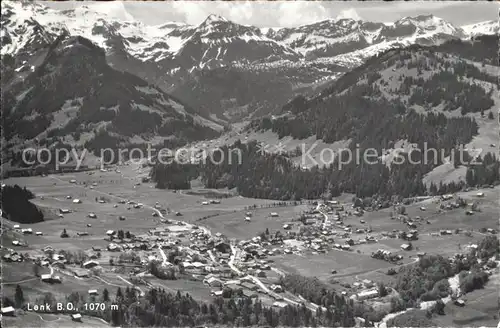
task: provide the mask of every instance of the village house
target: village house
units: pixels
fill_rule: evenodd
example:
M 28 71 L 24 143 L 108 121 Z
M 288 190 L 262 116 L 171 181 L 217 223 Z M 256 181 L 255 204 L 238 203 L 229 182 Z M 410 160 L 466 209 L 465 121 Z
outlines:
M 55 261 L 65 261 L 65 259 L 64 255 L 60 254 L 53 254 L 52 256 L 52 260 Z
M 99 265 L 99 262 L 92 260 L 90 260 L 85 262 L 84 261 L 83 266 L 84 268 L 89 269 L 95 267 Z
M 228 267 L 221 267 L 219 268 L 214 268 L 214 272 L 215 270 L 219 270 L 219 276 L 222 278 L 231 278 L 232 276 L 232 270 Z
M 279 293 L 283 292 L 283 289 L 281 285 L 271 285 L 270 288 L 273 292 Z
M 8 254 L 6 254 L 2 257 L 5 262 L 22 262 L 23 260 L 23 259 L 20 255 L 15 252 L 14 253 Z
M 367 288 L 370 288 L 374 286 L 374 284 L 371 280 L 367 279 L 363 279 L 365 280 L 362 280 L 363 285 Z
M 81 322 L 82 318 L 81 314 L 77 313 L 75 314 L 71 314 L 71 318 L 72 320 L 77 322 Z
M 46 282 L 51 282 L 52 276 L 51 274 L 42 274 L 41 277 L 41 281 Z
M 243 289 L 243 295 L 248 298 L 254 298 L 258 297 L 258 294 L 254 291 L 246 289 Z
M 107 248 L 110 251 L 119 251 L 121 250 L 119 246 L 117 244 L 111 243 L 110 243 Z
M 407 224 L 408 227 L 411 228 L 417 228 L 416 224 L 413 222 L 412 221 L 408 221 Z
M 274 307 L 283 308 L 287 306 L 288 304 L 286 302 L 280 301 L 275 301 L 272 306 Z
M 86 270 L 77 269 L 73 269 L 72 271 L 76 277 L 81 278 L 88 278 L 90 277 L 90 273 Z
M 403 244 L 401 245 L 401 249 L 402 249 L 406 251 L 412 250 L 411 249 L 411 245 L 409 244 Z
M 214 276 L 210 276 L 210 277 L 204 279 L 203 283 L 211 287 L 222 287 L 222 281 Z
M 376 242 L 376 241 L 375 237 L 371 236 L 372 235 L 368 235 L 366 236 L 366 240 L 368 243 L 372 243 Z
M 32 228 L 24 228 L 26 229 L 21 229 L 21 232 L 24 234 L 31 234 L 33 233 Z
M 367 300 L 378 296 L 378 291 L 374 289 L 375 290 L 370 290 L 362 291 L 358 293 L 353 295 L 349 298 L 354 299 L 355 299 L 359 301 Z
M 52 283 L 60 283 L 62 282 L 62 278 L 60 276 L 56 275 L 57 276 L 52 276 Z
M 91 296 L 96 296 L 98 295 L 98 291 L 95 289 L 92 289 L 88 290 L 88 295 Z
M 445 201 L 448 200 L 452 199 L 453 197 L 453 195 L 451 194 L 445 194 L 447 195 L 443 195 L 442 194 L 441 199 Z
M 221 297 L 223 295 L 223 291 L 221 290 L 212 290 L 210 293 L 211 296 L 217 297 Z
M 224 242 L 219 242 L 215 247 L 216 250 L 221 253 L 229 253 L 231 252 L 231 248 L 229 244 Z
M 169 234 L 170 230 L 168 228 L 164 227 L 157 227 L 157 228 L 149 230 L 149 233 L 154 236 L 163 236 Z
M 2 316 L 14 316 L 15 314 L 15 309 L 11 306 L 7 306 L 9 307 L 2 307 L 0 310 Z
M 305 225 L 314 225 L 317 221 L 317 219 L 313 218 L 306 218 L 304 222 Z

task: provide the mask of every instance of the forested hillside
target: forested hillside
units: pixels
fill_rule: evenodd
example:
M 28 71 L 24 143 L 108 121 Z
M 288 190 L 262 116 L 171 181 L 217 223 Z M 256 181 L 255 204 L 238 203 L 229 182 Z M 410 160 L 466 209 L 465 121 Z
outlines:
M 289 114 L 278 118 L 265 118 L 253 121 L 248 128 L 259 131 L 272 130 L 280 137 L 290 136 L 301 139 L 314 135 L 324 141 L 351 140 L 349 147 L 352 153 L 363 153 L 371 147 L 379 154 L 378 160 L 369 164 L 342 159 L 345 163 L 339 171 L 339 158 L 332 164 L 307 171 L 293 165 L 286 156 L 277 154 L 262 154 L 257 143 L 237 143 L 224 149 L 226 160 L 232 153 L 231 148 L 239 148 L 242 154 L 242 163 L 203 164 L 189 170 L 189 176 L 184 174 L 182 187 L 189 188 L 189 179 L 198 173 L 208 188 L 236 188 L 243 196 L 278 199 L 297 199 L 335 196 L 343 192 L 354 193 L 360 197 L 379 196 L 383 199 L 396 195 L 404 197 L 434 193 L 442 193 L 459 190 L 467 184 L 471 186 L 497 184 L 500 180 L 498 159 L 495 154 L 485 152 L 476 159 L 477 165 L 471 165 L 473 159 L 463 147 L 478 135 L 478 125 L 474 116 L 468 113 L 480 112 L 490 120 L 494 119 L 492 93 L 498 90 L 493 82 L 497 77 L 491 60 L 486 60 L 491 53 L 491 45 L 495 38 L 485 37 L 472 46 L 469 42 L 453 41 L 438 47 L 414 47 L 392 50 L 370 60 L 364 65 L 346 74 L 330 87 L 311 98 L 299 96 L 283 107 L 283 112 Z M 457 167 L 464 165 L 468 167 L 467 179 L 457 183 L 424 185 L 422 179 L 428 172 L 449 160 Z M 385 159 L 402 139 L 420 149 L 436 149 L 437 153 L 410 152 L 413 164 L 409 162 L 408 153 L 400 155 L 407 159 L 395 165 Z M 169 167 L 158 165 L 153 170 L 153 179 L 164 189 L 172 178 Z M 458 55 L 476 60 L 485 60 L 483 65 L 458 57 Z
M 291 163 L 286 156 L 275 154 L 261 154 L 259 147 L 255 142 L 244 144 L 239 142 L 232 146 L 220 148 L 224 154 L 214 153 L 214 162 L 209 160 L 198 165 L 158 164 L 152 168 L 152 177 L 158 188 L 181 189 L 188 189 L 192 179 L 200 176 L 205 186 L 209 188 L 236 188 L 241 195 L 248 197 L 286 200 L 293 199 L 311 199 L 336 196 L 343 192 L 355 193 L 359 197 L 375 196 L 372 204 L 380 204 L 394 196 L 405 197 L 428 194 L 440 194 L 457 191 L 466 186 L 466 183 L 432 184 L 429 192 L 422 182 L 425 165 L 396 165 L 391 169 L 383 162 L 367 165 L 357 165 L 354 161 L 343 166 L 341 170 L 336 169 L 338 162 L 323 168 L 314 168 L 310 170 L 303 170 Z M 483 184 L 494 184 L 500 181 L 498 159 L 492 154 L 486 156 L 480 165 L 476 165 L 470 168 L 470 179 L 466 181 L 473 187 L 478 180 Z M 239 164 L 239 154 L 241 154 L 241 164 Z
M 30 191 L 17 185 L 11 186 L 7 185 L 7 186 L 2 187 L 0 194 L 3 213 L 5 217 L 12 221 L 24 224 L 35 223 L 44 221 L 44 214 L 37 208 L 38 207 L 29 201 L 34 198 L 34 194 Z

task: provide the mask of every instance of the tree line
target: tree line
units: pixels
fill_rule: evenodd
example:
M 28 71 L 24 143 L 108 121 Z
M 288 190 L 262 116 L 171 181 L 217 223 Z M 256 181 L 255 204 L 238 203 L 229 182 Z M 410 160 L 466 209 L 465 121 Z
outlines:
M 40 209 L 29 201 L 34 198 L 34 194 L 25 187 L 23 189 L 17 184 L 13 186 L 9 185 L 2 187 L 0 193 L 3 215 L 10 220 L 16 222 L 23 224 L 35 223 L 44 221 L 44 215 Z
M 170 327 L 190 327 L 203 325 L 218 326 L 272 326 L 300 327 L 335 326 L 350 327 L 354 326 L 353 312 L 337 311 L 332 307 L 325 311 L 312 312 L 303 305 L 296 306 L 274 307 L 264 305 L 261 300 L 244 297 L 239 294 L 234 294 L 229 298 L 217 297 L 211 302 L 201 302 L 194 299 L 187 293 L 171 293 L 159 288 L 150 289 L 139 299 L 137 289 L 127 287 L 124 291 L 118 287 L 114 298 L 106 288 L 99 296 L 89 296 L 75 291 L 63 298 L 57 297 L 49 292 L 39 296 L 33 301 L 37 304 L 49 304 L 55 312 L 57 302 L 71 303 L 83 314 L 104 319 L 113 326 L 128 327 L 149 327 L 153 326 Z M 25 296 L 21 287 L 17 286 L 13 301 L 10 297 L 4 295 L 2 299 L 2 306 L 14 306 L 18 308 L 23 308 L 29 300 Z M 107 305 L 103 309 L 86 309 L 84 303 L 101 302 Z M 65 313 L 76 313 L 76 309 Z
M 459 191 L 465 187 L 467 182 L 471 186 L 476 186 L 478 181 L 490 184 L 498 183 L 498 160 L 492 155 L 485 156 L 484 165 L 470 167 L 478 179 L 461 183 L 431 184 L 429 192 L 422 181 L 423 176 L 435 166 L 431 163 L 419 165 L 405 164 L 389 166 L 381 162 L 359 166 L 356 162 L 348 163 L 340 170 L 336 169 L 336 164 L 321 168 L 315 167 L 310 170 L 303 170 L 292 163 L 287 157 L 276 154 L 260 154 L 258 143 L 252 142 L 244 144 L 238 141 L 234 145 L 221 147 L 222 154 L 214 153 L 215 162 L 182 165 L 174 163 L 168 165 L 158 164 L 152 168 L 152 178 L 158 188 L 168 188 L 173 189 L 190 188 L 190 180 L 200 177 L 206 188 L 235 188 L 239 194 L 246 197 L 286 200 L 329 198 L 337 196 L 344 192 L 353 193 L 362 198 L 371 197 L 376 201 L 381 202 L 392 199 L 394 195 L 405 198 L 419 195 L 440 194 Z M 240 149 L 241 163 L 235 158 L 228 160 L 229 156 L 235 156 L 235 148 Z M 223 155 L 224 159 L 217 164 Z M 420 157 L 414 157 L 415 162 Z

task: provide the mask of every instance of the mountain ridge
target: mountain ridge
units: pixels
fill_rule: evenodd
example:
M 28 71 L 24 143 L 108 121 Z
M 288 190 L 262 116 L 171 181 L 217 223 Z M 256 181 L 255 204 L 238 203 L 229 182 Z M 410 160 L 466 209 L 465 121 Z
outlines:
M 161 144 L 166 141 L 177 145 L 191 141 L 217 136 L 223 127 L 217 123 L 200 116 L 188 106 L 137 76 L 114 69 L 107 64 L 105 50 L 82 36 L 71 36 L 66 33 L 61 35 L 51 44 L 43 61 L 21 81 L 16 81 L 2 89 L 2 100 L 5 142 L 2 150 L 8 149 L 14 155 L 24 147 L 38 143 L 52 149 L 56 147 L 84 147 L 90 151 L 97 152 L 106 147 L 114 148 L 134 144 L 139 145 L 148 143 Z
M 169 54 L 175 54 L 179 49 L 179 42 L 184 42 L 201 27 L 207 26 L 217 30 L 217 25 L 229 24 L 238 27 L 243 30 L 252 28 L 273 40 L 273 36 L 278 37 L 273 41 L 283 41 L 279 34 L 296 33 L 305 30 L 311 31 L 316 27 L 333 29 L 342 34 L 358 31 L 366 38 L 369 44 L 387 39 L 408 37 L 415 33 L 422 34 L 430 32 L 443 33 L 463 38 L 482 33 L 495 33 L 495 28 L 489 29 L 484 26 L 495 26 L 495 21 L 485 21 L 467 25 L 465 30 L 433 15 L 419 15 L 412 17 L 404 17 L 390 24 L 384 23 L 356 20 L 349 18 L 331 19 L 289 28 L 260 28 L 236 23 L 218 15 L 212 14 L 197 26 L 178 22 L 166 22 L 159 25 L 145 25 L 139 21 L 120 20 L 86 6 L 68 10 L 57 10 L 46 7 L 40 4 L 34 5 L 30 4 L 6 2 L 4 10 L 17 13 L 24 18 L 28 17 L 35 21 L 39 20 L 40 25 L 53 30 L 67 29 L 72 34 L 80 33 L 106 49 L 107 45 L 103 31 L 91 30 L 100 26 L 106 28 L 113 26 L 120 35 L 125 38 L 150 38 L 146 41 L 150 46 L 160 39 L 169 45 Z M 78 15 L 87 17 L 88 23 L 76 20 Z M 132 45 L 135 40 L 128 40 L 130 44 L 128 51 L 133 55 Z M 187 33 L 180 40 L 176 39 L 182 31 Z M 286 45 L 293 42 L 289 40 L 282 44 Z M 109 20 L 107 24 L 103 22 L 105 18 Z M 377 35 L 371 35 L 378 29 Z M 143 55 L 142 60 L 148 60 Z M 172 46 L 175 42 L 177 46 Z M 295 48 L 300 48 L 296 44 Z

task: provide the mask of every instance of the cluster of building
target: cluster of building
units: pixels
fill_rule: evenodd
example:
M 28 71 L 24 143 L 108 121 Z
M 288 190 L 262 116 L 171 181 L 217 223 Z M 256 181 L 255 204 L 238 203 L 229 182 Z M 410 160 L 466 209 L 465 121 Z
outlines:
M 371 257 L 373 258 L 382 260 L 393 263 L 399 262 L 403 258 L 402 255 L 398 254 L 394 254 L 393 252 L 386 250 L 378 249 L 377 251 L 372 253 Z

